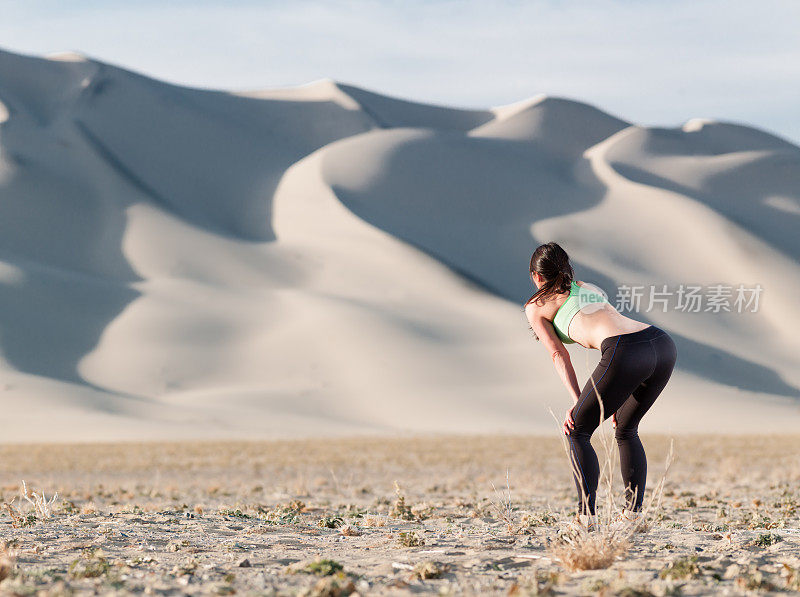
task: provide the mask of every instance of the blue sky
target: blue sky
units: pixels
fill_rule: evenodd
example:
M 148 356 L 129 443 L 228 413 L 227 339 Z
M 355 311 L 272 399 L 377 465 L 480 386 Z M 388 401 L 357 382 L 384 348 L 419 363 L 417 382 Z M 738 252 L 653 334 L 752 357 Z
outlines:
M 542 93 L 582 100 L 629 120 L 647 125 L 676 126 L 695 116 L 748 123 L 800 142 L 800 0 L 685 0 L 655 1 L 607 0 L 543 1 L 360 0 L 228 1 L 204 0 L 70 1 L 0 0 L 0 48 L 37 54 L 74 50 L 166 80 L 197 86 L 232 89 L 265 88 L 299 84 L 327 77 L 397 96 L 463 107 L 485 107 L 509 103 Z

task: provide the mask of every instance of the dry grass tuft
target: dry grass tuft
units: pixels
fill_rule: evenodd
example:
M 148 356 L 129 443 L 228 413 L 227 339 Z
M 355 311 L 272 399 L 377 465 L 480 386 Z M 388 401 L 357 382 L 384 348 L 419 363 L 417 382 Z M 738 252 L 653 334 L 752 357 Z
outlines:
M 33 491 L 29 491 L 24 480 L 22 482 L 22 494 L 25 500 L 29 502 L 33 507 L 33 511 L 38 519 L 43 520 L 51 518 L 54 505 L 58 499 L 58 491 L 48 500 L 43 490 L 40 494 Z
M 509 534 L 518 534 L 522 527 L 516 524 L 516 517 L 512 501 L 510 486 L 509 470 L 507 467 L 506 476 L 506 490 L 501 494 L 497 489 L 493 483 L 491 483 L 496 499 L 491 502 L 498 518 L 505 524 Z
M 298 597 L 340 597 L 354 594 L 356 591 L 354 583 L 349 578 L 325 577 L 320 579 L 312 586 L 300 592 Z
M 360 536 L 363 534 L 362 531 L 355 526 L 350 524 L 346 524 L 340 528 L 340 533 L 344 536 Z
M 608 568 L 618 557 L 624 555 L 630 547 L 629 541 L 622 537 L 615 537 L 600 533 L 579 532 L 570 536 L 562 537 L 551 546 L 551 552 L 563 565 L 567 569 L 571 571 L 591 570 Z
M 43 492 L 40 494 L 29 490 L 25 481 L 23 479 L 20 491 L 20 496 L 31 505 L 27 509 L 23 507 L 23 502 L 16 503 L 17 498 L 15 497 L 9 502 L 5 502 L 1 505 L 11 519 L 13 528 L 18 528 L 32 526 L 38 521 L 46 520 L 51 518 L 53 514 L 53 507 L 58 499 L 58 491 L 48 500 Z
M 380 527 L 384 527 L 387 522 L 386 517 L 381 516 L 377 515 L 368 515 L 363 518 L 362 525 L 365 527 L 375 528 Z

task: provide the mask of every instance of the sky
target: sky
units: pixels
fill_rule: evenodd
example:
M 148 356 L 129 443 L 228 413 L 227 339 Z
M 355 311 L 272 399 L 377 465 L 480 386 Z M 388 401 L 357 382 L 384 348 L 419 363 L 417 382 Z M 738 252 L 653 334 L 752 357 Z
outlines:
M 167 81 L 195 86 L 237 90 L 282 87 L 328 78 L 391 95 L 450 106 L 483 108 L 511 103 L 542 93 L 584 101 L 627 120 L 651 126 L 677 126 L 694 117 L 751 124 L 800 144 L 800 0 L 563 0 L 461 0 L 295 0 L 291 1 L 193 0 L 0 0 L 0 49 L 40 55 L 72 50 Z

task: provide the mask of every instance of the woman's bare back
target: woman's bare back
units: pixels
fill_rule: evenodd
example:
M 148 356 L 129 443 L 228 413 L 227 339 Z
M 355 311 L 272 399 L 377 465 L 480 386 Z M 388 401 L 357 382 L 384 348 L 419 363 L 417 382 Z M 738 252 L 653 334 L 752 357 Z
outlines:
M 647 328 L 649 324 L 632 319 L 621 314 L 610 303 L 594 304 L 592 309 L 582 309 L 575 314 L 569 326 L 569 335 L 572 340 L 587 348 L 599 349 L 603 340 L 611 336 L 636 332 Z M 555 314 L 568 297 L 569 293 L 556 294 L 540 308 L 543 315 L 552 322 Z M 574 280 L 580 286 L 584 286 L 584 281 Z

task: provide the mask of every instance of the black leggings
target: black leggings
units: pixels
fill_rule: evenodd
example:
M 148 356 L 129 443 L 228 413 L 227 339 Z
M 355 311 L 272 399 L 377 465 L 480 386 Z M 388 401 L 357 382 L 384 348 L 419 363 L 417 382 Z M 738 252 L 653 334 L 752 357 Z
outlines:
M 638 424 L 668 382 L 676 360 L 676 348 L 672 339 L 664 330 L 652 325 L 641 331 L 613 336 L 605 339 L 601 345 L 601 359 L 584 388 L 572 412 L 575 424 L 568 437 L 576 472 L 575 481 L 579 496 L 579 512 L 594 514 L 596 492 L 600 474 L 598 458 L 590 442 L 591 435 L 599 425 L 601 416 L 597 393 L 602 401 L 604 420 L 616 412 L 617 425 L 615 435 L 619 447 L 621 471 L 626 490 L 626 508 L 636 511 L 641 509 L 645 487 L 647 466 L 645 452 L 638 435 Z

